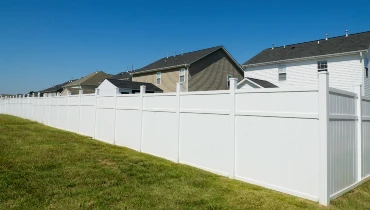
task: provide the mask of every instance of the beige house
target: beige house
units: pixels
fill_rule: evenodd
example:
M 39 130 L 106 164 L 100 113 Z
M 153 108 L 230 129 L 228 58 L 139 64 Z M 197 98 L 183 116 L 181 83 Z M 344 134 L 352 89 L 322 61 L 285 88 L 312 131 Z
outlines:
M 63 86 L 63 90 L 61 94 L 62 95 L 67 95 L 69 94 L 74 95 L 79 93 L 79 90 L 83 90 L 83 93 L 87 94 L 90 93 L 94 93 L 96 88 L 106 79 L 111 77 L 113 75 L 106 74 L 105 72 L 101 71 L 96 71 L 86 76 L 67 84 Z
M 132 75 L 132 81 L 151 83 L 157 86 L 165 92 L 176 92 L 176 83 L 181 82 L 183 83 L 183 92 L 194 91 L 223 90 L 229 89 L 229 78 L 238 78 L 239 81 L 245 77 L 242 68 L 223 46 L 215 47 L 163 58 L 131 73 Z

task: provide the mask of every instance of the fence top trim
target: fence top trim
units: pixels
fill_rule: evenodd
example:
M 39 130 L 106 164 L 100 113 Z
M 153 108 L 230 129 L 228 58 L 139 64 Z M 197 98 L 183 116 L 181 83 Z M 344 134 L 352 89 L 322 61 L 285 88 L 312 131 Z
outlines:
M 224 94 L 228 94 L 231 92 L 228 90 L 221 90 L 217 91 L 202 91 L 186 92 L 182 92 L 179 94 L 183 96 L 198 95 L 217 95 Z
M 319 89 L 318 86 L 310 86 L 306 87 L 298 87 L 290 88 L 292 87 L 278 88 L 272 88 L 254 89 L 240 89 L 236 90 L 236 94 L 247 93 L 269 93 L 288 92 L 318 92 Z
M 329 88 L 329 93 L 334 93 L 346 96 L 348 97 L 357 98 L 357 94 L 352 92 L 347 91 L 334 88 L 330 87 Z
M 364 101 L 370 101 L 370 97 L 363 96 L 362 99 Z

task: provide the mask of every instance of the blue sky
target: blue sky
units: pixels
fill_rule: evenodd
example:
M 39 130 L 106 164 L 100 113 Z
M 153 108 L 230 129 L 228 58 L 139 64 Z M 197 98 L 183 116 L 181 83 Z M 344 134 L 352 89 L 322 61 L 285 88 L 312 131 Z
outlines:
M 370 21 L 369 4 L 366 0 L 352 1 L 300 1 L 258 1 L 254 2 L 244 1 L 174 1 L 103 1 L 56 0 L 38 1 L 0 0 L 0 93 L 26 93 L 30 91 L 37 91 L 73 78 L 79 78 L 98 69 L 113 74 L 126 71 L 126 66 L 139 68 L 169 54 L 179 53 L 182 49 L 186 52 L 223 44 L 239 63 L 243 63 L 265 48 L 271 47 L 272 42 L 277 46 L 325 38 L 326 32 L 331 36 L 344 35 L 346 28 L 351 34 L 370 30 Z

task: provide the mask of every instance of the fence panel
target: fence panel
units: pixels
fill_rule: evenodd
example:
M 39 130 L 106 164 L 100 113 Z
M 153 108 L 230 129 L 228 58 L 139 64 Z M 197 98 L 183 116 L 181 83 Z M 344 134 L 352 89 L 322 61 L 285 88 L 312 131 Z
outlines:
M 139 94 L 128 95 L 118 96 L 117 99 L 116 121 L 115 138 L 115 144 L 133 149 L 138 151 L 140 150 L 141 130 L 141 116 L 140 112 L 141 98 Z
M 236 143 L 235 147 L 236 165 L 236 178 L 245 181 L 263 186 L 312 200 L 318 200 L 319 173 L 318 168 L 319 161 L 318 144 L 318 90 L 316 86 L 312 88 L 290 91 L 278 92 L 265 90 L 257 92 L 253 92 L 241 91 L 236 94 Z
M 79 133 L 87 136 L 94 137 L 95 127 L 95 113 L 96 115 L 95 108 L 96 98 L 95 94 L 87 94 L 85 95 L 81 95 L 80 115 L 79 124 Z
M 176 120 L 176 94 L 154 94 L 152 95 L 145 95 L 143 99 L 143 107 L 141 148 L 143 152 L 151 154 L 171 160 L 176 161 L 178 157 L 178 149 L 177 145 L 178 131 L 178 123 Z
M 368 97 L 364 97 L 362 101 L 362 178 L 366 178 L 366 177 L 370 176 L 370 98 Z
M 228 176 L 230 171 L 233 145 L 229 137 L 229 91 L 216 91 L 212 92 L 198 92 L 181 94 L 180 103 L 180 109 L 179 158 L 179 162 L 190 165 L 225 176 Z
M 333 88 L 329 88 L 329 129 L 328 133 L 329 163 L 328 167 L 329 179 L 329 194 L 333 197 L 337 193 L 356 183 L 357 179 L 356 175 L 357 171 L 357 148 L 356 125 L 357 121 L 356 114 L 356 103 L 357 97 L 355 93 L 338 90 Z
M 38 97 L 37 100 L 38 101 L 37 108 L 37 122 L 42 123 L 44 122 L 45 110 L 45 102 L 46 102 L 45 98 L 41 97 Z
M 63 129 L 65 130 L 67 126 L 67 107 L 68 105 L 67 96 L 62 96 L 58 98 L 58 102 L 57 119 L 57 128 Z
M 115 112 L 114 108 L 115 106 L 115 97 L 113 96 L 99 96 L 97 99 L 96 119 L 95 124 L 95 138 L 105 142 L 113 144 L 114 143 L 115 123 Z

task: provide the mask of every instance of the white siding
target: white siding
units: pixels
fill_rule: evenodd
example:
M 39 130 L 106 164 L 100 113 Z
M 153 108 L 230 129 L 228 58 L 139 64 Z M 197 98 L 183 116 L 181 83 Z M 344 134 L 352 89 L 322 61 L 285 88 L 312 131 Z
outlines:
M 99 85 L 98 90 L 99 88 L 99 95 L 102 96 L 111 96 L 115 94 L 116 90 L 117 87 L 107 80 L 105 80 Z
M 310 60 L 308 61 L 304 61 L 288 63 L 283 64 L 286 65 L 287 77 L 286 81 L 278 81 L 278 66 L 281 64 L 265 65 L 267 66 L 250 67 L 245 70 L 245 77 L 249 77 L 259 79 L 270 81 L 280 87 L 305 86 L 318 85 L 317 66 L 317 60 Z M 327 60 L 328 64 L 328 69 L 330 76 L 329 86 L 332 87 L 352 92 L 354 85 L 362 84 L 363 65 L 359 55 L 353 55 L 351 56 L 346 56 L 323 59 L 319 60 Z M 369 91 L 370 89 L 370 80 L 369 83 Z
M 363 70 L 364 80 L 364 92 L 366 96 L 370 96 L 370 77 L 366 78 L 365 70 L 364 72 Z M 365 57 L 367 57 L 369 61 L 368 67 L 370 68 L 370 53 L 368 53 L 366 54 L 365 52 Z M 370 51 L 370 48 L 369 49 Z

